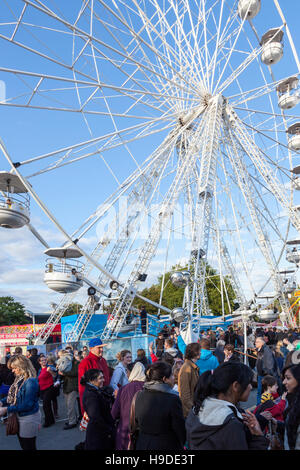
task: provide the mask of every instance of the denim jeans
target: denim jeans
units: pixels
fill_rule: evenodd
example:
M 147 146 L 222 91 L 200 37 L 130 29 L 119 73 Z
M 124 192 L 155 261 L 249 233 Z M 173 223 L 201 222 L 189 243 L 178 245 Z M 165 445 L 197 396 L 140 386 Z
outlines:
M 259 405 L 261 401 L 262 389 L 262 379 L 263 377 L 258 375 L 257 378 L 257 405 Z

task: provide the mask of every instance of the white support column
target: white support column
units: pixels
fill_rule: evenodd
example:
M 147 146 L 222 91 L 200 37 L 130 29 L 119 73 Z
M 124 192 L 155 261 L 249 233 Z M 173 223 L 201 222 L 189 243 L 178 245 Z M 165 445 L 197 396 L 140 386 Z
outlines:
M 200 156 L 201 162 L 200 173 L 198 183 L 198 199 L 195 214 L 194 230 L 192 244 L 192 255 L 196 256 L 195 263 L 195 268 L 190 305 L 190 316 L 193 317 L 197 296 L 199 300 L 199 317 L 197 321 L 197 328 L 199 331 L 200 325 L 200 319 L 205 310 L 206 304 L 205 288 L 206 282 L 206 262 L 203 258 L 207 256 L 211 219 L 214 189 L 216 173 L 216 165 L 219 146 L 219 141 L 222 125 L 222 117 L 224 102 L 223 96 L 216 96 L 211 99 L 205 116 L 206 124 L 202 139 L 202 148 Z

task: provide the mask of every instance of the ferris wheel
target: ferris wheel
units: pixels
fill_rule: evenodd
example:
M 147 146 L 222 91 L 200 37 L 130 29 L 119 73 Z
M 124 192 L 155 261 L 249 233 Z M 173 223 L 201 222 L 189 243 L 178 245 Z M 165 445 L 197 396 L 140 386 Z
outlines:
M 214 282 L 208 267 L 213 267 L 219 276 L 220 314 L 224 318 L 249 318 L 258 312 L 267 317 L 274 315 L 275 303 L 284 323 L 293 325 L 288 297 L 297 286 L 296 273 L 300 264 L 300 203 L 297 199 L 300 188 L 300 167 L 296 165 L 300 148 L 299 83 L 300 63 L 293 35 L 284 15 L 283 1 L 245 0 L 146 0 L 78 0 L 57 2 L 53 0 L 0 0 L 0 37 L 3 53 L 0 68 L 0 79 L 6 83 L 6 96 L 0 99 L 2 127 L 0 182 L 0 225 L 4 230 L 27 227 L 45 248 L 45 283 L 60 296 L 54 311 L 36 339 L 36 343 L 44 342 L 78 294 L 88 287 L 83 308 L 69 337 L 69 341 L 80 339 L 94 313 L 102 309 L 105 302 L 112 302 L 112 311 L 103 333 L 106 340 L 118 334 L 138 297 L 198 332 L 203 318 L 210 313 L 206 284 L 208 278 Z M 184 289 L 183 303 L 172 310 L 164 305 L 165 276 L 176 259 L 182 265 L 169 278 L 176 287 Z M 60 246 L 51 246 L 31 220 L 31 212 L 49 220 L 64 241 Z M 155 267 L 163 276 L 159 303 L 141 296 L 141 292 Z M 234 290 L 237 305 L 235 311 L 230 301 L 229 288 Z M 88 234 L 95 241 L 93 246 L 85 244 Z M 293 4 L 294 16 L 300 7 Z

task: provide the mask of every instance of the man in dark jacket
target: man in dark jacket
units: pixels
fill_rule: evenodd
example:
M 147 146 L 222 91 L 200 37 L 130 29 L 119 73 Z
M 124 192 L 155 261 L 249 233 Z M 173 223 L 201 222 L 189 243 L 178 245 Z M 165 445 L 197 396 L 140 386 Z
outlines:
M 142 334 L 146 334 L 147 332 L 147 312 L 145 306 L 142 306 L 141 311 L 140 309 L 140 314 L 141 326 Z
M 234 347 L 242 346 L 243 344 L 241 339 L 239 335 L 234 331 L 232 327 L 229 327 L 227 331 L 225 333 L 224 338 L 225 344 L 230 344 L 234 345 Z
M 58 372 L 63 378 L 63 392 L 66 404 L 67 409 L 68 421 L 65 425 L 63 429 L 66 430 L 76 427 L 78 419 L 78 396 L 79 398 L 78 389 L 78 370 L 79 362 L 73 356 L 72 363 L 72 367 L 70 371 L 66 372 Z
M 262 337 L 257 337 L 255 343 L 257 351 L 257 361 L 256 365 L 257 369 L 258 384 L 257 391 L 257 405 L 260 404 L 262 391 L 261 387 L 261 383 L 262 379 L 265 375 L 269 375 L 273 376 L 277 379 L 279 378 L 276 360 L 274 355 L 271 349 L 267 345 Z
M 38 350 L 35 348 L 31 348 L 29 351 L 29 358 L 35 368 L 37 375 L 39 371 L 41 366 L 40 365 L 39 361 Z
M 158 358 L 160 358 L 164 351 L 164 339 L 163 332 L 159 332 L 158 336 L 156 340 L 156 354 Z

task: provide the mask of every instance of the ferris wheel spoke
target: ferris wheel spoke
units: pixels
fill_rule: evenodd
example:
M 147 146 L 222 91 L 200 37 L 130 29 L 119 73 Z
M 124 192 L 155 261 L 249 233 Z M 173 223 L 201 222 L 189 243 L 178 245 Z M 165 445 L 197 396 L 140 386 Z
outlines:
M 36 93 L 43 95 L 48 91 L 53 91 L 54 89 L 38 90 L 42 82 L 46 80 L 55 80 L 59 82 L 63 81 L 74 85 L 74 90 L 79 85 L 94 88 L 91 94 L 92 97 L 98 90 L 106 89 L 118 92 L 132 99 L 135 104 L 137 100 L 136 95 L 142 95 L 139 99 L 142 104 L 150 108 L 161 112 L 161 110 L 147 102 L 141 100 L 142 96 L 164 98 L 165 102 L 174 97 L 156 92 L 148 92 L 137 90 L 138 89 L 122 88 L 110 84 L 100 83 L 93 83 L 80 80 L 49 75 L 5 68 L 1 67 L 0 71 L 13 74 L 21 77 L 35 77 L 39 79 L 34 89 L 30 88 L 32 90 L 29 99 L 26 104 L 14 103 L 8 103 L 7 100 L 0 103 L 2 105 L 8 106 L 25 107 L 36 109 L 43 109 L 73 112 L 82 112 L 87 103 L 85 103 L 79 109 L 50 107 L 44 106 L 31 105 L 31 100 Z M 114 113 L 114 115 L 119 117 L 141 119 L 147 119 L 147 116 L 129 115 L 126 113 Z M 107 115 L 106 112 L 93 110 L 84 110 L 85 114 L 103 115 Z M 68 90 L 72 90 L 72 88 L 68 88 Z M 183 97 L 182 100 L 186 100 Z M 45 96 L 43 97 L 50 99 Z M 89 99 L 90 102 L 91 97 Z
M 274 172 L 272 172 L 267 163 L 262 157 L 260 151 L 256 147 L 254 143 L 250 141 L 246 133 L 242 128 L 241 124 L 238 124 L 238 141 L 244 152 L 248 154 L 256 168 L 262 177 L 266 184 L 270 189 L 274 196 L 279 202 L 283 209 L 286 210 L 290 217 L 291 222 L 296 229 L 300 232 L 300 220 L 298 212 L 292 207 L 285 194 L 281 187 L 280 183 L 274 175 Z
M 144 18 L 144 15 L 141 15 L 144 26 L 147 33 L 150 41 L 153 48 L 155 48 L 155 46 L 151 33 L 151 31 L 149 31 L 149 25 L 151 25 L 151 29 L 160 37 L 160 33 L 156 31 L 155 25 L 152 25 L 148 18 Z M 163 70 L 166 76 L 170 76 L 169 75 L 160 57 L 157 57 L 158 66 Z M 162 89 L 162 90 L 166 90 L 170 88 L 170 83 L 164 83 L 162 79 L 159 79 L 159 83 Z M 170 55 L 169 51 L 170 47 L 169 46 L 167 51 L 166 49 L 164 56 L 166 56 L 166 60 L 171 63 Z M 175 53 L 173 53 L 173 60 L 178 61 L 178 59 L 175 55 Z M 161 40 L 163 45 L 164 45 L 165 41 L 163 37 L 164 36 L 161 36 Z
M 54 156 L 63 152 L 67 152 L 73 150 L 89 145 L 95 144 L 101 141 L 105 141 L 114 138 L 118 136 L 118 134 L 129 133 L 135 130 L 143 129 L 143 128 L 152 124 L 156 125 L 159 121 L 170 120 L 170 116 L 166 116 L 158 119 L 153 119 L 152 121 L 128 127 L 129 128 L 119 129 L 116 133 L 116 131 L 97 137 L 91 139 L 87 141 L 79 142 L 81 143 L 70 145 L 72 146 L 62 148 L 30 159 L 18 162 L 18 166 L 29 164 Z M 151 132 L 161 132 L 163 129 L 158 129 Z M 172 121 L 171 124 L 166 126 L 166 128 L 174 126 Z M 135 140 L 143 137 L 143 133 L 141 135 L 135 138 Z
M 76 163 L 87 158 L 98 155 L 105 152 L 112 150 L 141 139 L 143 137 L 147 137 L 152 136 L 155 134 L 160 133 L 164 131 L 174 127 L 173 123 L 142 135 L 118 142 L 96 150 L 88 153 L 81 156 L 68 161 L 65 161 L 61 163 L 57 163 L 50 166 L 46 168 L 28 176 L 28 178 L 32 178 L 32 177 L 40 175 L 40 174 L 54 170 L 70 164 Z
M 277 293 L 281 293 L 281 304 L 285 307 L 284 296 L 281 291 L 281 282 L 280 277 L 277 273 L 278 269 L 278 264 L 275 259 L 274 254 L 268 239 L 257 210 L 257 206 L 255 202 L 254 194 L 249 183 L 249 179 L 245 168 L 238 154 L 238 152 L 233 141 L 231 142 L 235 157 L 231 157 L 231 163 L 235 170 L 236 177 L 237 177 L 252 220 L 261 252 L 265 259 L 269 268 Z M 230 156 L 231 152 L 228 148 L 228 155 Z
M 144 169 L 137 168 L 130 179 L 130 183 L 122 184 L 114 199 L 111 198 L 104 203 L 102 210 L 98 210 L 87 220 L 85 224 L 80 227 L 80 231 L 89 221 L 90 223 L 80 235 L 78 235 L 79 230 L 73 233 L 72 238 L 75 236 L 79 239 L 87 233 L 105 214 L 120 198 L 123 195 L 135 184 L 139 181 L 146 181 L 145 176 L 150 170 L 150 182 L 148 184 L 154 188 L 152 198 L 151 196 L 150 203 L 159 190 L 159 186 L 167 167 L 170 157 L 170 151 L 168 150 L 173 141 L 174 137 L 170 134 L 154 154 L 149 157 L 149 162 Z M 132 190 L 133 194 L 142 194 L 141 186 L 138 191 Z M 156 184 L 151 183 L 151 179 L 159 177 Z M 166 155 L 168 155 L 163 166 L 161 162 L 165 161 L 161 159 Z M 160 167 L 156 166 L 160 163 Z
M 219 20 L 217 30 L 217 34 L 215 51 L 213 55 L 212 61 L 212 65 L 211 82 L 210 91 L 212 92 L 215 74 L 217 57 L 219 49 L 220 43 L 221 26 L 223 17 L 224 4 L 224 0 L 222 0 L 220 9 Z
M 282 117 L 282 114 L 268 112 L 263 110 L 247 108 L 237 107 L 239 106 L 233 106 L 233 109 L 242 111 L 246 111 L 250 113 L 268 115 L 272 117 Z M 295 115 L 285 114 L 285 118 L 290 118 L 298 120 L 300 119 L 300 116 Z
M 130 56 L 136 52 L 140 48 L 140 44 L 138 42 L 132 51 L 128 50 L 131 43 L 134 42 L 134 38 L 132 38 L 128 45 L 125 47 L 112 32 L 110 27 L 109 29 L 97 14 L 96 17 L 103 25 L 106 30 L 120 46 L 125 53 Z M 143 69 L 138 65 L 135 70 L 130 74 L 129 73 L 127 80 L 121 86 L 125 86 L 127 82 L 132 78 L 132 79 L 134 83 L 136 83 L 140 85 L 142 89 L 147 90 L 138 80 L 133 78 L 137 72 L 141 72 L 149 82 L 149 77 Z M 151 83 L 156 90 L 160 90 L 158 86 L 152 78 Z M 123 67 L 127 62 L 127 58 L 125 58 L 120 66 Z M 146 26 L 145 24 L 138 32 L 139 35 Z M 159 83 L 165 88 L 161 79 L 158 76 Z M 154 64 L 150 62 L 147 57 L 147 61 L 152 67 Z M 152 20 L 156 14 L 154 14 L 151 19 Z M 142 50 L 143 56 L 145 51 Z
M 235 233 L 237 234 L 239 246 L 237 245 L 235 237 L 232 237 L 233 242 L 237 253 L 242 265 L 243 270 L 246 276 L 250 289 L 252 293 L 252 297 L 255 297 L 255 290 L 253 285 L 246 258 L 245 247 L 241 237 L 241 232 L 239 224 L 240 219 L 249 232 L 249 228 L 244 218 L 244 215 L 240 213 L 239 207 L 237 207 L 233 200 L 232 196 L 232 192 L 230 189 L 230 180 L 238 184 L 235 177 L 231 177 L 228 173 L 228 171 L 226 168 L 223 155 L 221 161 L 225 179 L 224 184 L 219 180 L 220 184 L 221 182 L 222 189 L 229 199 L 233 217 L 234 219 Z M 226 227 L 230 234 L 230 228 L 226 219 L 224 218 Z M 256 239 L 253 235 L 251 230 L 250 233 L 254 241 L 258 245 Z
M 125 64 L 127 63 L 128 59 L 127 57 L 133 55 L 136 51 L 136 50 L 140 48 L 140 44 L 138 43 L 133 50 L 129 52 L 128 49 L 130 44 L 126 47 L 124 47 L 117 37 L 112 33 L 111 28 L 108 28 L 106 24 L 101 20 L 97 14 L 97 18 L 106 30 L 119 45 L 126 55 L 126 57 L 119 66 L 114 60 L 113 65 L 121 70 L 128 78 L 122 83 L 121 88 L 125 87 L 125 86 L 130 80 L 137 85 L 142 89 L 146 91 L 146 94 L 151 94 L 149 91 L 149 85 L 147 90 L 138 78 L 134 78 L 137 72 L 141 72 L 144 76 L 147 82 L 150 84 L 149 78 L 149 74 L 148 74 L 138 65 L 132 73 L 128 73 L 124 68 Z M 156 85 L 153 79 L 151 81 L 151 85 L 158 91 L 159 87 Z M 160 90 L 159 92 L 154 94 L 154 98 L 159 99 L 159 97 L 162 92 Z M 103 52 L 98 49 L 94 45 L 94 49 L 103 55 Z M 153 67 L 153 65 L 147 57 L 147 64 Z M 106 56 L 105 57 L 108 61 L 112 60 Z M 160 77 L 159 79 L 160 83 L 161 81 Z
M 254 130 L 258 133 L 262 135 L 264 137 L 273 142 L 277 145 L 281 147 L 285 148 L 290 151 L 290 148 L 285 144 L 275 139 L 258 129 L 255 129 L 244 121 L 242 121 L 244 125 L 252 130 Z M 286 176 L 291 179 L 290 172 L 289 170 L 280 166 L 275 163 L 260 149 L 260 152 L 264 154 L 269 160 L 271 164 L 272 164 L 282 171 L 285 172 Z M 294 150 L 295 154 L 299 154 L 300 152 L 300 151 Z
M 136 39 L 138 41 L 143 44 L 148 48 L 155 54 L 160 63 L 162 67 L 165 67 L 161 64 L 165 64 L 175 75 L 178 75 L 178 71 L 174 68 L 168 60 L 158 53 L 157 49 L 152 45 L 145 41 L 142 36 L 138 34 L 123 20 L 115 14 L 112 9 L 110 9 L 106 3 L 101 0 L 98 0 L 101 4 L 109 10 L 113 15 L 117 17 L 119 21 L 123 23 L 129 29 L 131 33 Z M 139 14 L 145 17 L 144 11 L 141 9 L 135 0 L 133 2 L 137 8 Z M 185 80 L 183 76 L 180 76 L 181 80 L 189 86 L 190 84 Z M 175 82 L 169 79 L 167 79 L 170 84 L 174 86 Z M 166 80 L 166 75 L 167 77 L 166 71 L 164 77 L 160 76 L 159 78 Z M 160 40 L 165 43 L 164 39 L 160 34 Z M 145 19 L 147 24 L 151 23 L 146 17 Z M 156 31 L 157 35 L 159 33 Z M 172 54 L 175 56 L 175 53 Z
M 34 8 L 46 14 L 52 18 L 60 22 L 69 29 L 75 32 L 82 37 L 89 39 L 93 42 L 109 50 L 113 53 L 118 55 L 124 58 L 128 58 L 132 63 L 141 67 L 146 71 L 152 73 L 156 76 L 162 78 L 170 83 L 177 88 L 185 90 L 185 87 L 169 79 L 162 74 L 158 72 L 139 61 L 127 55 L 109 44 L 108 44 L 96 37 L 91 35 L 80 28 L 77 27 L 55 14 L 49 9 L 46 9 L 39 5 L 44 5 L 38 0 L 36 0 L 37 4 L 32 3 L 30 0 L 22 0 Z M 106 6 L 101 0 L 101 4 L 105 7 Z M 127 25 L 129 32 L 131 28 Z M 137 34 L 133 31 L 130 31 L 135 35 Z M 114 11 L 114 15 L 117 16 L 115 13 Z
M 177 69 L 173 67 L 172 63 L 166 58 L 160 54 L 159 55 L 156 48 L 155 50 L 154 44 L 151 45 L 144 40 L 140 35 L 137 39 L 147 46 L 152 52 L 156 54 L 157 58 L 161 63 L 165 64 L 170 71 L 174 76 L 179 78 L 182 83 L 188 86 L 188 88 L 194 88 L 192 84 L 188 81 L 186 79 Z M 136 7 L 140 15 L 144 18 L 145 14 L 144 12 L 135 0 L 132 0 Z M 167 44 L 163 36 L 155 29 L 155 32 L 159 37 L 163 44 L 167 45 L 168 50 L 170 50 L 170 48 Z M 168 79 L 171 84 L 174 84 L 173 81 Z M 175 52 L 172 51 L 172 55 L 175 56 Z M 197 88 L 193 90 L 197 92 Z M 180 89 L 183 89 L 182 85 Z M 102 0 L 97 0 L 101 1 L 102 4 Z M 144 19 L 147 21 L 147 18 Z
M 188 35 L 185 31 L 183 26 L 183 22 L 186 17 L 186 12 L 188 12 L 190 17 L 190 13 L 188 3 L 184 2 L 185 11 L 181 13 L 181 18 L 179 17 L 178 6 L 174 4 L 174 0 L 170 2 L 177 19 L 177 27 L 180 31 L 182 39 L 180 43 L 177 46 L 180 53 L 180 65 L 181 69 L 183 68 L 182 63 L 188 64 L 188 70 L 185 72 L 191 75 L 190 71 L 198 72 L 198 64 L 200 64 L 201 71 L 203 70 L 202 61 L 199 61 L 199 54 L 198 57 L 198 62 L 197 67 L 195 62 L 197 49 L 196 48 L 192 49 L 192 45 L 190 40 L 191 34 L 195 42 L 195 33 L 194 29 L 193 22 L 190 22 L 191 26 L 191 31 Z M 198 81 L 203 82 L 203 75 L 202 77 L 197 73 L 197 76 L 192 78 L 192 82 L 196 85 Z M 175 40 L 175 38 L 173 32 L 173 36 Z
M 12 37 L 11 35 L 10 39 L 12 42 L 14 38 L 22 21 L 22 19 L 24 15 L 27 8 L 27 7 L 26 3 L 23 7 L 22 11 L 19 18 L 18 17 L 17 23 L 13 32 Z
M 219 85 L 221 82 L 229 62 L 234 51 L 241 33 L 243 29 L 244 23 L 246 19 L 247 18 L 241 19 L 241 23 L 238 30 L 233 43 L 230 48 L 230 51 L 228 55 L 224 66 L 218 78 L 218 80 L 214 89 L 214 91 L 219 89 Z M 220 92 L 224 91 L 228 85 L 226 87 L 226 82 L 230 81 L 230 76 L 229 79 L 225 80 L 225 83 L 220 88 Z M 244 62 L 248 63 L 249 58 L 247 56 L 247 58 Z M 239 67 L 239 68 L 243 68 L 243 62 Z M 236 72 L 236 76 L 238 76 L 238 69 Z

